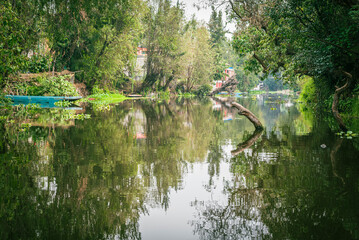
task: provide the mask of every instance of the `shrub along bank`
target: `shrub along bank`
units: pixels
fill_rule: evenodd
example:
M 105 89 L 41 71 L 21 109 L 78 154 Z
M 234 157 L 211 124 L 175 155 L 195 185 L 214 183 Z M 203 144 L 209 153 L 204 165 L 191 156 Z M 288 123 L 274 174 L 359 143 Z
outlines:
M 15 81 L 9 82 L 5 85 L 4 92 L 5 94 L 14 95 L 42 96 L 79 96 L 79 94 L 76 90 L 75 86 L 69 81 L 70 75 L 66 75 L 64 76 L 50 77 L 42 76 L 26 81 Z

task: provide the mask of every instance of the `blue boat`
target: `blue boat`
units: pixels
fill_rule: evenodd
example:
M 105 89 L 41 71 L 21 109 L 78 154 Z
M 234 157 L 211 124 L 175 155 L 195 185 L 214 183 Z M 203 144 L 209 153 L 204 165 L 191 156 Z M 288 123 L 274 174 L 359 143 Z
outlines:
M 54 102 L 63 101 L 74 101 L 78 100 L 82 98 L 81 96 L 73 96 L 69 97 L 63 96 L 33 96 L 13 95 L 6 95 L 5 97 L 13 101 L 13 105 L 17 105 L 24 104 L 24 105 L 31 104 L 39 104 L 41 108 L 50 108 L 57 107 Z
M 15 103 L 22 103 L 26 104 L 31 103 L 50 103 L 48 104 L 54 103 L 60 101 L 73 101 L 78 100 L 82 98 L 81 96 L 74 96 L 70 97 L 62 96 L 32 96 L 12 95 L 6 95 L 5 97 L 10 99 Z

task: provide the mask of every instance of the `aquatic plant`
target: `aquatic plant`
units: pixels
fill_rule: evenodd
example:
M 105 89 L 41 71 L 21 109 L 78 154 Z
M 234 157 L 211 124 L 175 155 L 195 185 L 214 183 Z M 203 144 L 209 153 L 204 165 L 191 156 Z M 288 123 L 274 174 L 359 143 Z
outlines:
M 335 134 L 339 136 L 342 138 L 352 139 L 354 137 L 358 137 L 358 134 L 356 133 L 354 133 L 351 131 L 344 132 L 342 131 Z

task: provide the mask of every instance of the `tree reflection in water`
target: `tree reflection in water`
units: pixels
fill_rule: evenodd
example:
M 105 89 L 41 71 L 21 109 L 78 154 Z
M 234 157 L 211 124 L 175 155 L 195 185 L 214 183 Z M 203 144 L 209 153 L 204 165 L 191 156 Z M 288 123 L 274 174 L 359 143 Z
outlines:
M 208 176 L 201 176 L 208 182 L 204 187 L 209 193 L 216 187 L 217 179 L 225 169 L 220 169 L 223 163 L 230 165 L 230 174 L 220 194 L 225 201 L 204 200 L 191 202 L 197 218 L 191 222 L 194 232 L 203 239 L 347 239 L 358 238 L 358 176 L 359 170 L 352 142 L 348 140 L 336 140 L 324 125 L 303 121 L 302 116 L 295 108 L 287 109 L 274 102 L 270 107 L 251 101 L 242 100 L 242 104 L 258 116 L 267 128 L 263 132 L 247 130 L 254 127 L 242 119 L 226 121 L 234 116 L 227 110 L 214 111 L 212 102 L 206 101 L 180 100 L 160 103 L 149 101 L 124 102 L 109 111 L 93 108 L 90 119 L 56 127 L 34 126 L 23 132 L 20 127 L 22 119 L 0 122 L 0 165 L 0 239 L 141 239 L 139 220 L 143 215 L 149 215 L 151 209 L 158 208 L 165 211 L 171 207 L 172 192 L 180 193 L 186 187 L 183 183 L 193 164 L 208 166 Z M 328 145 L 326 149 L 319 148 L 324 143 Z M 232 156 L 228 152 L 237 147 Z
M 216 200 L 202 201 L 195 201 L 191 204 L 196 208 L 197 213 L 195 219 L 191 223 L 195 233 L 203 239 L 359 239 L 357 227 L 359 223 L 357 203 L 359 196 L 355 183 L 358 179 L 358 167 L 354 157 L 349 152 L 356 152 L 352 147 L 340 152 L 340 145 L 343 140 L 331 139 L 324 135 L 320 135 L 314 131 L 311 135 L 298 136 L 291 133 L 292 125 L 283 129 L 288 137 L 281 140 L 274 133 L 270 132 L 259 138 L 260 133 L 253 133 L 249 139 L 238 145 L 236 150 L 231 152 L 238 156 L 231 158 L 231 165 L 232 179 L 226 182 L 223 191 L 227 197 L 227 201 L 221 202 Z M 325 141 L 332 150 L 328 151 L 319 147 Z M 351 186 L 342 186 L 347 181 L 351 182 Z M 253 145 L 252 139 L 260 139 Z
M 138 222 L 140 215 L 148 215 L 148 208 L 160 207 L 166 210 L 170 204 L 169 193 L 171 189 L 180 190 L 183 177 L 188 163 L 205 160 L 211 137 L 212 127 L 216 122 L 212 114 L 210 102 L 197 104 L 185 99 L 182 103 L 170 102 L 159 103 L 148 101 L 129 102 L 113 108 L 109 111 L 93 108 L 91 120 L 77 121 L 73 127 L 32 127 L 30 131 L 24 133 L 21 139 L 18 139 L 18 129 L 6 127 L 2 121 L 0 129 L 5 137 L 1 139 L 1 185 L 2 194 L 0 199 L 1 209 L 0 239 L 106 239 L 110 238 L 125 239 L 141 239 Z M 42 131 L 41 137 L 37 134 Z

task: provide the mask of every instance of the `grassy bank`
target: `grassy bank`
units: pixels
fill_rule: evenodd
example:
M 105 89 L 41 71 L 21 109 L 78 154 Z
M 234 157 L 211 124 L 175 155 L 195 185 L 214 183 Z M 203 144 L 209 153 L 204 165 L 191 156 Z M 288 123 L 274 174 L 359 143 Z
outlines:
M 90 95 L 82 100 L 84 102 L 90 102 L 96 104 L 109 104 L 118 103 L 128 99 L 131 99 L 121 94 L 115 93 L 102 93 L 100 94 L 96 94 Z

